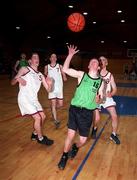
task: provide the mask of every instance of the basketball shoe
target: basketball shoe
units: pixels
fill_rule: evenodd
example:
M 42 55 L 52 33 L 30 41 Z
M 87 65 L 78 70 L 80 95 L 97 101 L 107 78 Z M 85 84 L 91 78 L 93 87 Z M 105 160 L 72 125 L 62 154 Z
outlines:
M 95 129 L 94 130 L 94 126 L 92 129 L 91 136 L 92 139 L 96 139 L 97 128 Z
M 37 139 L 37 141 L 38 143 L 50 146 L 51 145 L 55 142 L 54 141 L 50 139 L 46 136 L 45 137 L 44 135 L 42 140 Z
M 54 120 L 54 124 L 55 124 L 57 130 L 60 126 L 60 121 L 58 120 Z
M 38 136 L 37 134 L 32 133 L 31 138 L 32 142 L 33 141 L 37 140 Z
M 68 153 L 63 153 L 63 154 L 58 164 L 58 168 L 62 170 L 65 168 L 68 158 Z
M 120 144 L 120 141 L 117 135 L 118 134 L 114 135 L 113 132 L 110 137 L 110 141 L 111 140 L 116 144 Z
M 68 154 L 69 158 L 73 159 L 77 154 L 79 149 L 76 145 L 77 144 L 73 144 L 72 147 L 71 151 L 69 151 L 69 156 Z

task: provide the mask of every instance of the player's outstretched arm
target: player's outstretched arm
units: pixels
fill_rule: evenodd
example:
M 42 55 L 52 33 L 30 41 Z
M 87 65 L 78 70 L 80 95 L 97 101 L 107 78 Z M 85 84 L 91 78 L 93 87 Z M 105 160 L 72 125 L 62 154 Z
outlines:
M 63 81 L 67 81 L 67 77 L 63 70 L 62 71 L 63 67 L 64 66 L 60 65 L 60 68 L 63 79 Z
M 68 47 L 68 55 L 65 61 L 62 69 L 64 73 L 68 74 L 70 76 L 78 78 L 80 73 L 81 72 L 74 69 L 70 68 L 70 63 L 72 59 L 73 56 L 78 52 L 80 51 L 77 49 L 77 46 L 71 45 L 69 46 Z

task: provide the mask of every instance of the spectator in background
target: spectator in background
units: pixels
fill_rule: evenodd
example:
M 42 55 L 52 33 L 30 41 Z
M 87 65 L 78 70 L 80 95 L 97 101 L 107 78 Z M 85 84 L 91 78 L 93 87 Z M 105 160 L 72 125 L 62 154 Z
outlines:
M 26 58 L 26 54 L 24 53 L 22 53 L 19 60 L 17 60 L 14 67 L 14 71 L 17 73 L 20 68 L 23 67 L 27 67 L 29 64 L 27 59 Z
M 124 67 L 124 78 L 126 79 L 130 78 L 128 77 L 129 75 L 129 69 L 128 64 L 125 64 Z

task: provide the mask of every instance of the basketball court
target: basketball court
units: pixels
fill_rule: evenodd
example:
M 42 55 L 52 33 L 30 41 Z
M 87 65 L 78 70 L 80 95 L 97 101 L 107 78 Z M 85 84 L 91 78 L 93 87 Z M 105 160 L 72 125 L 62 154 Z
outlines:
M 0 76 L 0 95 L 0 138 L 1 142 L 0 155 L 0 179 L 3 180 L 53 180 L 68 180 L 72 179 L 85 180 L 83 179 L 92 180 L 133 180 L 137 179 L 137 140 L 136 142 L 137 133 L 136 129 L 137 125 L 137 81 L 124 80 L 117 77 L 116 81 L 118 88 L 117 94 L 114 98 L 117 103 L 117 110 L 119 118 L 119 125 L 118 132 L 121 142 L 120 146 L 115 144 L 109 140 L 109 138 L 111 131 L 111 121 L 108 114 L 104 111 L 102 112 L 101 119 L 99 126 L 97 139 L 93 140 L 89 137 L 86 145 L 80 149 L 74 160 L 68 160 L 67 167 L 63 170 L 59 170 L 57 166 L 61 156 L 67 131 L 67 126 L 68 110 L 70 101 L 77 83 L 75 79 L 71 78 L 64 84 L 64 107 L 58 111 L 58 115 L 61 121 L 61 125 L 59 129 L 55 129 L 52 119 L 49 103 L 47 99 L 47 94 L 43 87 L 39 94 L 39 98 L 44 108 L 47 117 L 44 128 L 44 133 L 56 142 L 51 147 L 41 145 L 36 142 L 31 141 L 30 137 L 32 130 L 32 119 L 29 117 L 22 118 L 20 115 L 19 109 L 17 105 L 17 98 L 18 86 L 11 86 L 7 76 Z
M 83 1 L 66 0 L 50 1 L 15 0 L 15 1 L 1 1 L 1 7 L 0 52 L 0 180 L 137 180 L 137 48 L 137 18 L 136 1 L 125 0 L 125 1 L 112 0 L 102 1 L 93 1 L 89 0 Z M 108 70 L 114 75 L 118 90 L 114 98 L 117 104 L 116 109 L 118 116 L 119 124 L 117 134 L 121 142 L 119 146 L 110 140 L 112 129 L 111 119 L 109 115 L 103 108 L 101 114 L 101 120 L 98 125 L 97 138 L 93 140 L 90 134 L 85 145 L 79 149 L 78 153 L 73 160 L 68 159 L 67 164 L 63 171 L 57 167 L 63 152 L 65 139 L 67 134 L 67 127 L 69 106 L 77 85 L 77 80 L 70 77 L 64 84 L 64 106 L 57 111 L 57 120 L 61 121 L 60 127 L 56 129 L 51 112 L 50 102 L 46 90 L 42 86 L 39 92 L 39 100 L 43 108 L 46 115 L 46 120 L 44 125 L 43 134 L 54 140 L 53 146 L 47 146 L 31 140 L 33 121 L 30 116 L 21 117 L 17 101 L 19 89 L 18 84 L 12 87 L 10 83 L 10 78 L 14 76 L 12 72 L 15 67 L 16 60 L 22 66 L 20 59 L 20 54 L 25 53 L 30 64 L 30 57 L 31 53 L 38 53 L 40 57 L 40 68 L 43 74 L 45 64 L 49 64 L 49 54 L 56 53 L 59 64 L 63 64 L 68 52 L 66 47 L 70 45 L 77 46 L 80 51 L 74 55 L 73 59 L 69 64 L 70 68 L 87 72 L 90 59 L 96 57 L 104 56 L 110 59 L 108 66 Z M 25 107 L 29 107 L 26 102 Z M 37 122 L 40 120 L 36 117 Z M 39 129 L 39 122 L 37 127 Z

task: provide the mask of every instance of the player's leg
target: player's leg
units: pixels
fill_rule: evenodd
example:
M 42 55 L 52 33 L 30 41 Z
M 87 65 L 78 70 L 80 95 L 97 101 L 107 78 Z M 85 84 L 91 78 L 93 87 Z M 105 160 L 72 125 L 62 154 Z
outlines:
M 41 122 L 42 120 L 41 124 L 42 122 L 42 127 L 43 127 L 46 117 L 45 113 L 42 111 L 40 112 L 39 113 L 41 117 Z
M 57 108 L 59 108 L 63 107 L 63 99 L 57 99 Z
M 81 136 L 79 136 L 79 141 L 78 142 L 73 144 L 72 147 L 72 148 L 69 154 L 69 157 L 72 159 L 77 155 L 79 148 L 83 146 L 86 142 L 87 141 L 87 137 Z
M 34 133 L 38 135 L 37 136 L 38 138 L 42 138 L 43 136 L 42 137 L 41 123 L 41 115 L 40 117 L 39 113 L 35 113 L 37 114 L 32 115 L 32 117 L 34 120 L 33 125 L 34 129 Z
M 68 125 L 68 129 L 67 136 L 65 140 L 64 151 L 58 164 L 59 169 L 64 169 L 66 165 L 68 158 L 68 153 L 70 150 L 72 143 L 73 140 L 75 136 L 77 129 L 76 116 L 75 114 L 77 113 L 75 108 L 72 106 L 70 106 L 69 111 L 69 116 Z
M 57 98 L 53 98 L 55 99 L 51 99 L 51 108 L 52 114 L 54 121 L 54 123 L 57 129 L 60 125 L 60 122 L 57 118 Z
M 65 142 L 64 151 L 58 164 L 59 169 L 63 169 L 62 170 L 65 168 L 68 158 L 68 153 L 71 147 L 73 139 L 74 139 L 76 132 L 75 130 L 69 129 L 68 130 L 67 136 Z
M 93 126 L 91 134 L 91 138 L 94 139 L 96 139 L 96 135 L 98 126 L 97 127 L 99 120 L 100 122 L 100 114 L 99 109 L 95 109 L 97 110 L 94 110 L 93 122 Z
M 120 141 L 117 135 L 118 123 L 118 118 L 117 113 L 115 107 L 116 106 L 110 106 L 112 107 L 108 107 L 106 108 L 110 115 L 112 120 L 112 133 L 110 137 L 110 139 L 114 141 L 116 144 L 120 144 Z
M 54 141 L 49 139 L 45 136 L 43 136 L 42 129 L 42 119 L 40 114 L 38 113 L 37 113 L 33 115 L 32 116 L 34 120 L 34 125 L 33 123 L 34 127 L 35 133 L 37 133 L 37 139 L 38 143 L 47 145 L 51 145 L 55 142 Z
M 42 131 L 42 127 L 43 127 L 46 116 L 45 116 L 44 112 L 38 112 L 39 115 L 41 119 L 40 125 L 41 123 L 41 129 Z M 31 136 L 31 140 L 37 140 L 38 136 L 37 132 L 35 128 L 35 125 L 34 128 L 33 132 Z M 36 119 L 38 118 L 34 117 L 33 116 L 33 120 L 35 118 Z M 34 116 L 35 116 L 35 115 L 34 114 Z M 35 124 L 35 123 L 34 122 L 34 124 Z
M 55 121 L 57 119 L 57 115 L 56 106 L 56 100 L 57 102 L 56 98 L 52 99 L 51 100 L 51 107 L 52 115 Z
M 59 108 L 63 107 L 63 99 L 58 99 L 57 97 L 56 102 L 56 119 L 55 124 L 57 129 L 60 125 L 60 121 L 57 117 L 57 108 Z
M 41 117 L 41 129 L 43 129 L 44 124 L 46 116 L 44 112 L 43 111 L 39 112 L 39 113 Z M 50 139 L 46 136 L 44 134 L 43 138 L 44 137 L 47 145 L 49 145 L 53 144 L 54 141 Z
M 77 112 L 77 122 L 76 120 L 77 124 L 79 133 L 79 140 L 78 142 L 73 144 L 72 147 L 72 148 L 69 154 L 70 158 L 72 159 L 77 155 L 79 148 L 83 146 L 86 143 L 87 139 L 87 138 L 89 135 L 90 130 L 93 117 L 93 111 L 85 109 L 84 107 L 83 109 L 79 109 Z

